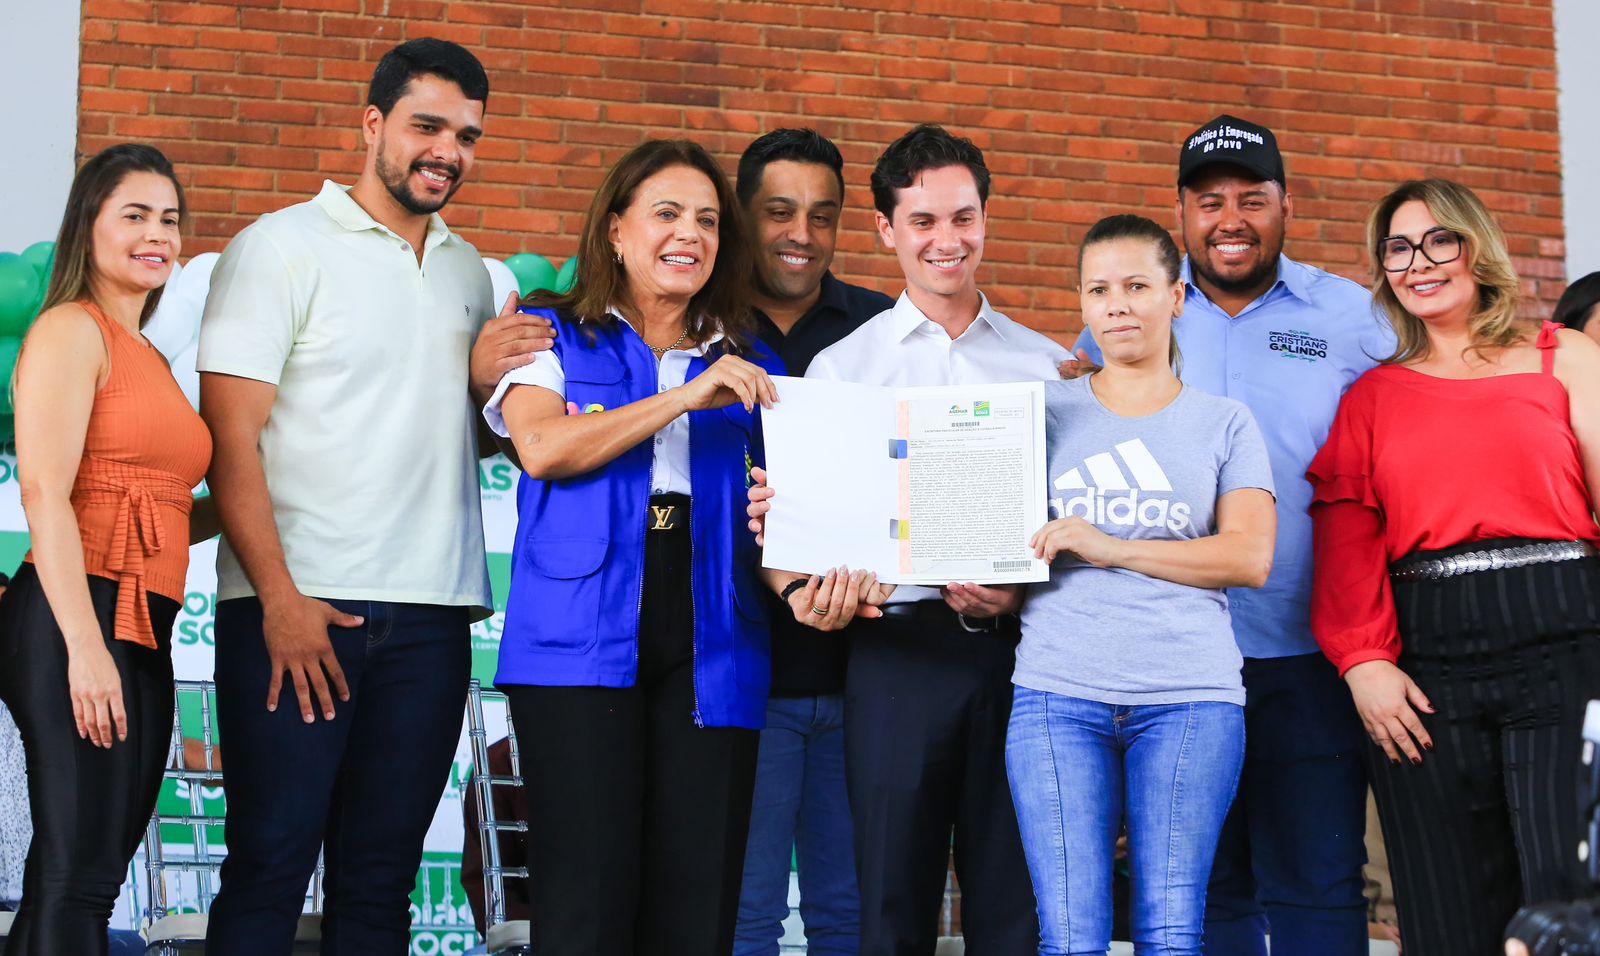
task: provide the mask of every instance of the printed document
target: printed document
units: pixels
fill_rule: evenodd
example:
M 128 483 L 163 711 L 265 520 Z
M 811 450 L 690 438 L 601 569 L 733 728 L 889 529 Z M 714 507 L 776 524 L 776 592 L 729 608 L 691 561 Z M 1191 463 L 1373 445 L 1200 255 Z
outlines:
M 934 585 L 954 583 L 1007 584 L 1047 580 L 1049 566 L 1033 557 L 1027 541 L 1046 521 L 1043 383 L 892 388 L 823 380 L 777 377 L 779 403 L 762 413 L 769 481 L 776 494 L 766 522 L 764 566 L 814 574 L 839 565 L 876 572 L 885 583 Z

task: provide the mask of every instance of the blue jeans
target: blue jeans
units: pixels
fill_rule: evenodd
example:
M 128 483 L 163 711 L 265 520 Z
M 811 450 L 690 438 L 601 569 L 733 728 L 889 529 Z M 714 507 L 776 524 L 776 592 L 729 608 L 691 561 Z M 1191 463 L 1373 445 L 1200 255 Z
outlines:
M 1302 956 L 1364 956 L 1368 951 L 1363 872 L 1367 781 L 1362 755 L 1368 743 L 1348 689 L 1321 653 L 1270 659 L 1246 659 L 1242 671 L 1247 694 L 1245 717 L 1248 744 L 1239 793 L 1221 834 L 1209 889 L 1206 922 L 1206 952 L 1230 956 L 1265 956 L 1269 924 L 1273 952 Z
M 262 634 L 262 609 L 256 598 L 218 602 L 215 661 L 219 730 L 225 752 L 227 858 L 221 868 L 221 887 L 211 909 L 206 951 L 214 956 L 279 956 L 288 952 L 320 847 L 326 861 L 321 951 L 324 956 L 403 956 L 410 951 L 409 907 L 427 831 L 448 778 L 462 724 L 471 661 L 467 608 L 341 600 L 330 601 L 339 610 L 365 618 L 360 628 L 330 628 L 330 639 L 349 686 L 350 701 L 335 701 L 335 719 L 303 723 L 293 687 L 286 682 L 274 713 L 264 707 L 271 668 Z
M 852 847 L 852 823 L 845 781 L 843 695 L 769 699 L 766 729 L 761 732 L 750 832 L 747 845 L 733 956 L 777 956 L 782 921 L 788 914 L 788 892 L 791 851 L 797 858 L 801 914 L 811 956 L 855 956 L 859 950 L 859 899 Z
M 1040 956 L 1105 956 L 1112 936 L 1112 876 L 1116 840 L 1126 822 L 1133 879 L 1132 925 L 1136 953 L 1142 956 L 1201 954 L 1206 887 L 1216 841 L 1236 789 L 1244 751 L 1244 711 L 1237 705 L 1218 702 L 1123 706 L 1016 687 L 1007 742 L 1007 768 L 1038 904 L 1041 929 Z

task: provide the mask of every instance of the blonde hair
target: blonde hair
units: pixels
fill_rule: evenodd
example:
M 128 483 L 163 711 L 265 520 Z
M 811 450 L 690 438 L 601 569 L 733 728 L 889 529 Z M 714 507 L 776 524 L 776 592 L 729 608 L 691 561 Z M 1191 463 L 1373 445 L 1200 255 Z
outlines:
M 1471 189 L 1453 181 L 1438 178 L 1404 182 L 1382 199 L 1369 216 L 1366 229 L 1367 247 L 1371 260 L 1372 294 L 1392 323 L 1398 341 L 1395 353 L 1382 361 L 1386 364 L 1403 364 L 1428 356 L 1431 346 L 1425 324 L 1402 306 L 1389 283 L 1389 274 L 1383 268 L 1379 243 L 1388 236 L 1392 218 L 1399 207 L 1410 201 L 1421 201 L 1439 225 L 1460 235 L 1467 269 L 1479 287 L 1478 304 L 1469 320 L 1470 345 L 1467 350 L 1483 355 L 1485 351 L 1510 347 L 1525 339 L 1527 327 L 1517 316 L 1521 297 L 1520 282 L 1506 246 L 1504 234 L 1480 198 Z

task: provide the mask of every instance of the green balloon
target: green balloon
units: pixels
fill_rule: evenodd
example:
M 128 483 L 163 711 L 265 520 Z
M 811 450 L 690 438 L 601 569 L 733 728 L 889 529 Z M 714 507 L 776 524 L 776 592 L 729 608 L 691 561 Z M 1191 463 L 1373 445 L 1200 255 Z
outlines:
M 11 337 L 0 338 L 0 414 L 9 419 L 14 413 L 10 384 L 22 343 L 21 338 Z M 0 442 L 7 439 L 11 436 L 8 431 L 0 435 Z
M 577 256 L 571 256 L 562 266 L 556 277 L 554 291 L 559 294 L 567 294 L 575 283 L 577 275 L 578 260 Z
M 41 241 L 31 245 L 21 253 L 20 258 L 34 267 L 40 275 L 42 280 L 47 280 L 54 261 L 55 243 L 51 241 Z
M 555 268 L 544 256 L 534 253 L 520 253 L 507 259 L 505 263 L 517 279 L 519 290 L 524 296 L 538 290 L 552 290 L 556 288 L 557 273 Z
M 36 315 L 40 312 L 47 293 L 55 259 L 55 242 L 43 241 L 30 246 L 21 254 L 21 258 L 34 266 L 39 276 L 38 291 L 32 311 Z
M 0 253 L 0 336 L 22 336 L 37 313 L 41 282 L 36 268 L 15 253 Z

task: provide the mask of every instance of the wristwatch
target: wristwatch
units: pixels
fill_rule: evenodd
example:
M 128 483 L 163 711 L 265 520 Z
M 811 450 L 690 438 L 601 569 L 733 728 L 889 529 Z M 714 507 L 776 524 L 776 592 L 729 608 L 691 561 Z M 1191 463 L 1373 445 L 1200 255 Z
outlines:
M 791 596 L 797 591 L 805 587 L 810 579 L 808 578 L 797 578 L 788 583 L 782 590 L 779 595 L 782 601 L 787 604 Z

